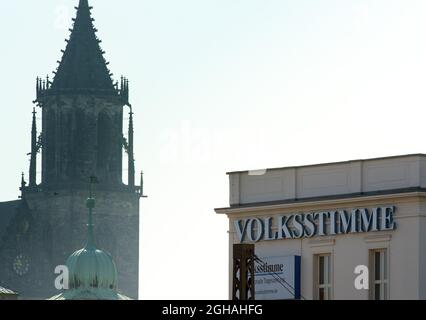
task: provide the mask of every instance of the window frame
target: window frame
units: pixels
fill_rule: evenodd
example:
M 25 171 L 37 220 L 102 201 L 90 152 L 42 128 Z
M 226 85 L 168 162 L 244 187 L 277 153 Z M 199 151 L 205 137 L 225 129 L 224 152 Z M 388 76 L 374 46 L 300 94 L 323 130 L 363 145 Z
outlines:
M 369 277 L 369 300 L 389 300 L 389 278 L 390 274 L 389 269 L 389 252 L 388 248 L 375 248 L 369 250 L 369 268 L 370 272 Z M 379 270 L 379 279 L 376 279 L 376 262 L 377 254 L 379 254 L 379 262 L 380 266 Z M 376 287 L 378 284 L 380 292 L 379 295 L 379 299 L 376 299 Z
M 324 300 L 333 300 L 333 257 L 331 252 L 320 253 L 314 254 L 314 271 L 313 269 L 314 277 L 314 299 L 320 300 L 320 290 L 323 289 L 324 291 Z M 321 261 L 323 258 L 324 268 L 323 283 L 320 283 L 321 276 L 320 271 L 321 273 Z

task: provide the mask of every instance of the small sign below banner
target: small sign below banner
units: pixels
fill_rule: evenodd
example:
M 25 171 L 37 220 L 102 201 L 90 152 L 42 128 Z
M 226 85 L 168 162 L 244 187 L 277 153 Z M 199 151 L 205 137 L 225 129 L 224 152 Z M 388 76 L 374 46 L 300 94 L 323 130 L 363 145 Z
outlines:
M 300 299 L 301 295 L 300 284 L 301 286 L 301 256 L 290 256 L 260 257 L 258 258 L 263 262 L 257 261 L 255 267 L 255 294 L 256 300 L 277 300 Z

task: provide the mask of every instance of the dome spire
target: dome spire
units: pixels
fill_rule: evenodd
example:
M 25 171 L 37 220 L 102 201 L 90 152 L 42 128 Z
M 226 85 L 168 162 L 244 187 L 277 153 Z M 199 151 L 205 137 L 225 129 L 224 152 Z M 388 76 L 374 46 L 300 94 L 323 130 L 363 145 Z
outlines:
M 85 247 L 73 253 L 67 260 L 66 264 L 69 271 L 69 288 L 62 293 L 51 298 L 51 300 L 128 300 L 131 299 L 117 292 L 117 281 L 118 275 L 116 266 L 110 254 L 95 247 L 93 231 L 93 209 L 95 206 L 95 200 L 93 196 L 93 185 L 98 182 L 96 176 L 91 176 L 89 181 L 90 185 L 89 190 L 89 197 L 85 203 L 88 209 L 88 218 L 87 229 L 88 235 L 87 242 Z
M 86 245 L 86 249 L 91 250 L 92 250 L 96 249 L 95 244 L 94 237 L 94 233 L 93 228 L 94 230 L 93 219 L 93 210 L 95 206 L 95 200 L 93 197 L 93 186 L 96 182 L 97 184 L 97 179 L 94 175 L 90 177 L 89 188 L 89 197 L 86 201 L 86 206 L 88 209 L 88 222 L 87 226 L 88 236 Z

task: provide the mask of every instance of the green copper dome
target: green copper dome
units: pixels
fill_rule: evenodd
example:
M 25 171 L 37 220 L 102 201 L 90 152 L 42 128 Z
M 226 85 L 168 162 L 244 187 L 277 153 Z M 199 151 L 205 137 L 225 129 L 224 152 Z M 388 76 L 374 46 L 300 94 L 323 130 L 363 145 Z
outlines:
M 51 298 L 51 300 L 129 300 L 131 299 L 121 294 L 117 293 L 117 270 L 114 261 L 108 253 L 93 247 L 91 248 L 86 247 L 75 252 L 69 257 L 66 263 L 69 270 L 69 289 L 57 296 Z
M 87 227 L 88 235 L 87 242 L 84 248 L 75 252 L 67 259 L 66 264 L 69 274 L 69 288 L 62 293 L 49 299 L 50 300 L 129 300 L 131 299 L 117 292 L 117 281 L 118 275 L 116 266 L 110 254 L 96 248 L 94 241 L 92 216 L 95 205 L 95 200 L 92 196 L 92 177 L 91 179 L 90 196 L 86 201 L 86 205 L 88 209 L 88 222 Z
M 68 259 L 66 263 L 69 270 L 69 285 L 70 289 L 77 288 L 92 288 L 115 289 L 117 288 L 117 270 L 114 262 L 111 256 L 107 253 L 101 250 L 94 248 L 88 248 L 86 247 L 73 253 Z
M 116 266 L 111 256 L 107 253 L 96 248 L 94 242 L 92 216 L 92 211 L 95 206 L 95 198 L 89 197 L 86 201 L 86 205 L 89 210 L 88 223 L 88 239 L 85 247 L 73 253 L 68 259 L 66 263 L 69 271 L 69 285 L 70 289 L 79 288 L 92 288 L 113 289 L 117 289 L 117 271 Z

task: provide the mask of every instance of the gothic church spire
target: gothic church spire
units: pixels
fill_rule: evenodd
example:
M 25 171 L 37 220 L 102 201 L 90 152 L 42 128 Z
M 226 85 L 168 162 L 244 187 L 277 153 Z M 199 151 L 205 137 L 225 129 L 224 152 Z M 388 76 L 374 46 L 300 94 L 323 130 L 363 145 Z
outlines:
M 103 56 L 104 53 L 100 46 L 100 41 L 96 35 L 97 30 L 93 25 L 94 20 L 91 16 L 90 7 L 87 0 L 80 0 L 75 20 L 73 19 L 74 23 L 69 40 L 67 40 L 67 45 L 51 86 L 52 92 L 69 93 L 91 92 L 100 93 L 116 93 L 106 61 Z

